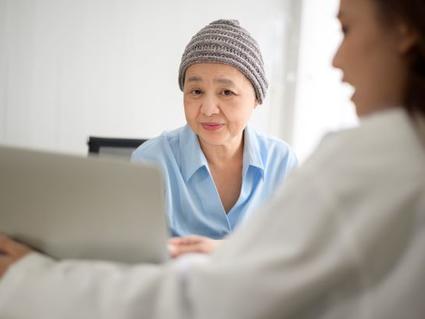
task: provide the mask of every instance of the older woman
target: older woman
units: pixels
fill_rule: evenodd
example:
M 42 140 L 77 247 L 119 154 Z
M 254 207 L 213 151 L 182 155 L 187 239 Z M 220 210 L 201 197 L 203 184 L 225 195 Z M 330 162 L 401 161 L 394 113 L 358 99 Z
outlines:
M 76 318 L 98 318 L 140 318 L 255 319 L 266 318 L 329 319 L 333 318 L 356 319 L 423 319 L 425 312 L 425 127 L 425 0 L 341 0 L 339 17 L 345 37 L 333 63 L 343 71 L 344 79 L 355 87 L 353 100 L 361 120 L 360 127 L 327 136 L 308 162 L 290 177 L 275 199 L 235 232 L 211 256 L 200 259 L 199 255 L 185 256 L 166 266 L 140 265 L 130 269 L 105 264 L 91 265 L 75 262 L 55 262 L 5 238 L 0 243 L 0 250 L 6 254 L 0 259 L 3 271 L 12 265 L 0 282 L 0 318 Z
M 265 202 L 282 182 L 290 170 L 297 165 L 296 157 L 287 144 L 279 139 L 266 136 L 255 131 L 248 123 L 252 113 L 258 105 L 263 102 L 267 89 L 267 83 L 261 53 L 257 43 L 245 29 L 235 20 L 218 20 L 207 25 L 194 35 L 186 47 L 182 57 L 179 72 L 179 85 L 184 97 L 184 109 L 187 122 L 186 126 L 163 134 L 146 142 L 133 153 L 132 160 L 138 162 L 148 161 L 158 163 L 162 167 L 166 181 L 169 224 L 173 236 L 200 235 L 215 239 L 221 239 L 234 230 L 237 225 L 257 207 Z M 189 239 L 203 239 L 196 236 Z

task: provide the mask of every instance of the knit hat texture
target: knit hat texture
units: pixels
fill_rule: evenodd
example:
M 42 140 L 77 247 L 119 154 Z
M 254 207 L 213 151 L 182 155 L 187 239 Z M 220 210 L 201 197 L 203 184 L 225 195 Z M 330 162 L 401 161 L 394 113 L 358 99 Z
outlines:
M 258 44 L 248 31 L 241 27 L 237 20 L 226 20 L 222 19 L 210 23 L 193 36 L 184 51 L 179 69 L 179 87 L 183 91 L 186 70 L 190 65 L 201 63 L 215 63 L 226 64 L 234 67 L 244 74 L 253 86 L 257 100 L 261 105 L 265 97 L 268 85 L 264 69 L 264 64 Z

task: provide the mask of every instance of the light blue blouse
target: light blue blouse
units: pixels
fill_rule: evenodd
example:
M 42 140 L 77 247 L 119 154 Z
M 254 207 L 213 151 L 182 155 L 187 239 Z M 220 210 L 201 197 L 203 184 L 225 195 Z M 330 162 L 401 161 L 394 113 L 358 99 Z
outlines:
M 297 160 L 295 155 L 287 144 L 281 140 L 260 134 L 250 127 L 246 128 L 244 132 L 243 176 L 241 192 L 237 201 L 227 214 L 224 209 L 209 169 L 207 161 L 200 147 L 198 139 L 190 127 L 187 125 L 178 129 L 164 133 L 158 137 L 149 140 L 137 148 L 132 155 L 132 162 L 154 162 L 162 168 L 165 178 L 168 221 L 172 236 L 181 236 L 196 234 L 216 239 L 221 239 L 234 230 L 236 226 L 256 208 L 267 200 L 282 182 L 292 168 L 297 165 Z

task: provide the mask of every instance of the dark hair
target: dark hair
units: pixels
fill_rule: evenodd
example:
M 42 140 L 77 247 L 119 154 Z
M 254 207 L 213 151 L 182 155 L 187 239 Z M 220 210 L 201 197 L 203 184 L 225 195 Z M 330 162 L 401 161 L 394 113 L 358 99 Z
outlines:
M 403 21 L 417 33 L 418 37 L 417 42 L 407 56 L 409 68 L 408 73 L 408 81 L 404 99 L 404 105 L 407 110 L 412 116 L 419 115 L 425 116 L 425 0 L 373 0 L 377 5 L 378 13 L 385 21 L 390 23 L 399 20 Z

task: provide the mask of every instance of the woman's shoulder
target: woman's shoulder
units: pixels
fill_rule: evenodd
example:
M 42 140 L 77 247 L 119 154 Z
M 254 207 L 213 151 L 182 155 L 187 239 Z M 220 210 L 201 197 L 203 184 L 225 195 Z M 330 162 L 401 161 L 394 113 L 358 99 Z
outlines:
M 149 139 L 139 146 L 133 153 L 131 157 L 132 161 L 151 160 L 157 160 L 165 157 L 170 156 L 174 149 L 173 145 L 177 143 L 180 136 L 185 127 L 181 127 L 170 131 L 165 131 L 158 136 L 153 138 Z

